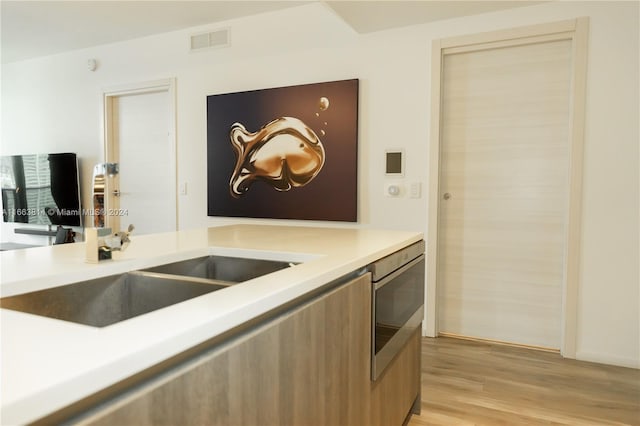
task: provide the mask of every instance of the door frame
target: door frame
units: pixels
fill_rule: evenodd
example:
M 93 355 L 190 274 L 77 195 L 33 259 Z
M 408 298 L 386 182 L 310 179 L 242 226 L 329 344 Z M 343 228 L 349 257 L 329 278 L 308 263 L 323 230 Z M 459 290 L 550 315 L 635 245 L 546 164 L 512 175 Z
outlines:
M 117 157 L 115 150 L 115 145 L 116 130 L 114 120 L 114 112 L 113 108 L 115 99 L 121 96 L 161 92 L 167 92 L 169 97 L 168 129 L 169 129 L 168 139 L 170 146 L 170 180 L 171 184 L 169 190 L 171 203 L 174 207 L 175 219 L 175 231 L 178 227 L 177 182 L 177 152 L 176 129 L 176 78 L 171 78 L 121 85 L 103 89 L 101 95 L 102 119 L 102 157 L 104 162 L 110 162 Z M 105 196 L 105 210 L 108 211 L 119 208 L 119 202 L 110 190 Z M 120 230 L 119 216 L 105 215 L 105 226 L 116 230 Z
M 569 194 L 567 206 L 563 280 L 562 287 L 561 354 L 568 358 L 576 358 L 576 352 L 580 255 L 580 245 L 584 132 L 585 120 L 587 53 L 589 18 L 582 17 L 574 19 L 550 23 L 434 40 L 432 44 L 431 71 L 431 124 L 429 148 L 429 185 L 427 242 L 426 308 L 424 334 L 433 337 L 438 335 L 437 312 L 437 258 L 440 191 L 441 95 L 443 55 L 549 41 L 572 40 L 572 58 L 569 129 Z

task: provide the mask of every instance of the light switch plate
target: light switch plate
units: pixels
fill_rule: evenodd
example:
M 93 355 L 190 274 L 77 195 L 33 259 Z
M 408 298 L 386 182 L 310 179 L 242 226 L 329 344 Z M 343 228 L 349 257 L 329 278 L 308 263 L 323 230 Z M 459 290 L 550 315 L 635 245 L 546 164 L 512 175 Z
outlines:
M 409 197 L 412 198 L 421 198 L 421 182 L 413 182 L 410 184 L 409 193 Z

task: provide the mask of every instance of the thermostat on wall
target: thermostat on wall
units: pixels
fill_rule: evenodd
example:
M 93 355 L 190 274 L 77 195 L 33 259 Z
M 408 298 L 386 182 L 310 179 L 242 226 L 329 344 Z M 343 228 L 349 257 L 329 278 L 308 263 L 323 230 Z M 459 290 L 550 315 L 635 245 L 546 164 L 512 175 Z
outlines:
M 398 150 L 386 150 L 386 159 L 385 174 L 388 176 L 403 176 L 404 173 L 403 160 L 404 155 L 402 150 L 396 149 Z

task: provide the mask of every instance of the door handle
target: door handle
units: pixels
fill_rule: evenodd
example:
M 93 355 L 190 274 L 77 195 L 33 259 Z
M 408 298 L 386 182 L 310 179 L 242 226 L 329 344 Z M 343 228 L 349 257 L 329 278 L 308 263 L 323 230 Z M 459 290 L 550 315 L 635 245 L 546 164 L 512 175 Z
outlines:
M 444 193 L 443 198 L 445 200 L 449 200 L 451 198 L 451 194 L 447 192 L 448 193 Z

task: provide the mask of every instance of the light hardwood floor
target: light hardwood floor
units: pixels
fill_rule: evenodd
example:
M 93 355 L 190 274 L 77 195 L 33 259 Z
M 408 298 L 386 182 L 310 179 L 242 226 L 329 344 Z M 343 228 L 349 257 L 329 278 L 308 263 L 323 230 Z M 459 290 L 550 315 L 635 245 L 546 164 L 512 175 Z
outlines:
M 422 395 L 421 414 L 410 419 L 408 426 L 443 425 L 640 425 L 640 370 L 584 362 L 562 358 L 559 354 L 496 344 L 443 337 L 422 339 Z

